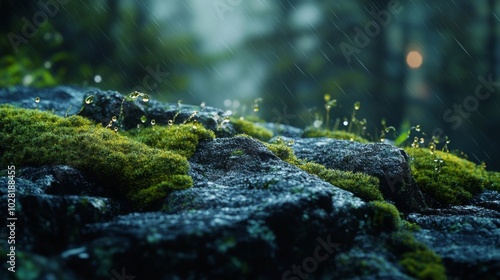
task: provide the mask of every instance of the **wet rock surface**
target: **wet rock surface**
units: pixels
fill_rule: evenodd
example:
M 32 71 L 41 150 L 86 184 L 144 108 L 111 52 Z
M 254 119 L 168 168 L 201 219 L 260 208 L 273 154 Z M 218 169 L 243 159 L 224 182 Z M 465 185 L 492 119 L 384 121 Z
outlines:
M 407 155 L 403 150 L 392 145 L 380 143 L 375 143 L 365 144 L 352 141 L 327 138 L 305 138 L 303 139 L 295 139 L 292 148 L 295 154 L 298 158 L 319 163 L 328 168 L 349 171 L 365 173 L 379 178 L 380 182 L 380 187 L 385 199 L 393 201 L 400 211 L 413 211 L 425 209 L 426 205 L 424 197 L 412 178 Z M 286 142 L 288 138 L 283 138 Z
M 63 117 L 70 108 L 84 108 L 81 113 L 91 119 L 106 125 L 112 116 L 119 114 L 123 103 L 124 114 L 131 120 L 123 123 L 124 129 L 135 128 L 142 115 L 164 125 L 176 115 L 176 122 L 184 122 L 196 111 L 192 118 L 218 132 L 219 139 L 200 143 L 194 155 L 189 159 L 190 171 L 195 186 L 188 189 L 171 192 L 165 199 L 163 209 L 153 212 L 133 212 L 128 202 L 116 199 L 89 176 L 70 166 L 22 167 L 16 174 L 16 236 L 17 278 L 29 275 L 38 279 L 161 279 L 415 279 L 400 265 L 402 255 L 394 250 L 392 236 L 401 229 L 377 225 L 374 221 L 377 214 L 371 204 L 298 168 L 279 159 L 260 142 L 247 137 L 227 137 L 234 134 L 230 125 L 218 130 L 224 111 L 213 108 L 162 103 L 151 100 L 146 103 L 140 100 L 123 102 L 123 96 L 116 92 L 69 87 L 38 90 L 26 88 L 0 89 L 0 103 L 10 103 L 22 107 L 52 110 Z M 399 148 L 384 144 L 365 144 L 321 138 L 299 139 L 300 129 L 264 124 L 276 134 L 294 138 L 293 149 L 297 157 L 317 162 L 329 168 L 364 172 L 379 178 L 384 196 L 406 212 L 404 218 L 422 227 L 413 235 L 441 256 L 451 279 L 500 278 L 500 193 L 488 190 L 474 198 L 469 205 L 440 209 L 426 209 L 424 199 L 413 183 L 406 156 Z M 0 208 L 8 209 L 8 176 L 0 177 Z M 93 106 L 84 105 L 83 100 L 90 95 L 94 95 Z M 8 279 L 7 269 L 1 269 L 0 279 Z M 9 233 L 5 226 L 0 231 L 3 240 Z M 1 261 L 5 264 L 7 252 L 2 248 Z M 36 106 L 33 99 L 39 95 L 42 99 Z
M 500 214 L 498 207 L 500 200 L 500 193 L 493 191 L 486 191 L 482 194 L 477 196 L 471 201 L 471 205 L 455 206 L 445 209 L 431 209 L 422 213 L 409 215 L 408 220 L 414 222 L 422 228 L 415 234 L 418 239 L 425 243 L 441 256 L 448 269 L 449 276 L 453 279 L 462 279 L 463 275 L 467 275 L 466 279 L 500 279 Z

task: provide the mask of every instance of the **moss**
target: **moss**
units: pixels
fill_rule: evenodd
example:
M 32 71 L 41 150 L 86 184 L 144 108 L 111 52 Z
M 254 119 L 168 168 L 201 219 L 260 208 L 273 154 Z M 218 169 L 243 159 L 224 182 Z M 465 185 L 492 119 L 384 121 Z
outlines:
M 406 231 L 399 231 L 392 234 L 390 246 L 391 248 L 399 258 L 399 263 L 405 270 L 408 274 L 418 279 L 430 279 L 437 280 L 446 279 L 446 271 L 441 259 L 438 255 L 423 244 L 415 240 L 414 236 L 410 233 Z
M 109 195 L 113 197 L 126 198 L 131 198 L 139 208 L 151 206 L 163 199 L 165 194 L 170 190 L 186 188 L 192 185 L 192 180 L 188 174 L 189 165 L 185 157 L 168 150 L 152 148 L 144 144 L 125 137 L 118 133 L 94 124 L 90 121 L 78 116 L 66 118 L 59 117 L 47 112 L 15 108 L 9 105 L 0 107 L 0 118 L 2 125 L 0 129 L 0 162 L 3 166 L 13 164 L 17 167 L 61 164 L 73 166 L 92 176 L 107 186 Z M 146 199 L 145 194 L 153 195 Z M 179 134 L 178 139 L 184 139 Z
M 396 230 L 402 225 L 402 221 L 400 217 L 400 214 L 396 207 L 393 205 L 384 201 L 374 201 L 369 204 L 373 209 L 373 213 L 372 222 L 374 227 L 381 230 Z
M 379 189 L 379 179 L 375 177 L 366 174 L 325 168 L 323 165 L 311 162 L 305 162 L 297 159 L 292 149 L 286 145 L 283 141 L 279 141 L 272 144 L 264 143 L 269 150 L 282 160 L 294 165 L 309 173 L 317 176 L 323 180 L 343 189 L 351 192 L 362 199 L 368 201 L 379 200 L 383 200 L 383 196 Z
M 496 172 L 490 171 L 488 173 L 488 179 L 489 181 L 485 187 L 488 189 L 498 191 L 500 192 L 500 172 Z
M 345 131 L 337 130 L 333 131 L 314 128 L 313 127 L 309 127 L 304 130 L 302 137 L 307 138 L 311 138 L 324 137 L 336 139 L 347 140 L 355 141 L 363 143 L 368 143 L 369 141 L 357 135 Z
M 237 157 L 245 155 L 245 151 L 241 149 L 237 149 L 231 152 L 231 156 Z
M 278 141 L 277 143 L 263 143 L 269 150 L 279 158 L 284 161 L 297 166 L 301 163 L 299 161 L 294 154 L 293 150 L 282 141 Z
M 308 162 L 298 166 L 308 173 L 316 175 L 325 181 L 345 190 L 351 192 L 363 200 L 368 201 L 383 200 L 383 196 L 379 189 L 379 179 L 377 178 L 363 173 L 337 170 L 333 169 L 329 169 L 320 164 Z
M 150 127 L 143 129 L 134 129 L 126 132 L 125 135 L 154 148 L 170 150 L 187 158 L 191 157 L 196 150 L 198 143 L 205 140 L 209 140 L 215 138 L 215 134 L 210 130 L 205 129 L 200 123 L 189 123 L 182 125 L 174 125 L 170 127 L 160 126 L 155 126 L 154 129 Z
M 430 150 L 422 148 L 405 148 L 406 152 L 412 157 L 410 164 L 414 178 L 420 188 L 434 206 L 443 206 L 464 204 L 471 199 L 473 195 L 477 194 L 487 187 L 491 188 L 494 184 L 490 182 L 491 178 L 482 166 L 477 165 L 467 160 L 445 152 L 435 151 L 431 155 Z
M 238 133 L 244 133 L 248 135 L 263 141 L 268 141 L 273 137 L 273 133 L 269 130 L 261 126 L 254 124 L 254 123 L 247 120 L 236 118 L 231 118 L 231 122 L 234 128 L 237 132 Z

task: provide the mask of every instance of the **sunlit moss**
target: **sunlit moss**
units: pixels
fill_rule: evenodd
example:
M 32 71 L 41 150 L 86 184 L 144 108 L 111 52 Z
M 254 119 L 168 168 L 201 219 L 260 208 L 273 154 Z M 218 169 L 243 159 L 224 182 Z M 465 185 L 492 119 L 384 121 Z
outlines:
M 309 173 L 317 176 L 323 180 L 343 189 L 351 192 L 362 199 L 367 201 L 378 200 L 383 200 L 383 196 L 379 189 L 379 182 L 378 178 L 362 173 L 355 173 L 348 171 L 344 171 L 327 168 L 323 165 L 311 162 L 305 162 L 296 158 L 292 149 L 286 145 L 282 140 L 277 143 L 270 144 L 265 142 L 266 147 L 281 159 L 296 166 Z
M 269 130 L 263 127 L 257 125 L 252 122 L 243 119 L 235 118 L 231 118 L 231 122 L 235 130 L 239 133 L 244 133 L 248 135 L 263 141 L 268 141 L 273 137 L 273 133 Z
M 434 206 L 438 206 L 457 205 L 465 203 L 471 199 L 473 195 L 477 194 L 486 188 L 490 188 L 499 184 L 490 181 L 494 175 L 488 175 L 483 166 L 477 165 L 467 160 L 445 152 L 434 151 L 432 155 L 430 150 L 422 148 L 405 148 L 406 152 L 412 157 L 410 162 L 414 178 L 420 188 Z
M 318 129 L 313 127 L 309 127 L 304 130 L 303 137 L 307 138 L 311 138 L 324 137 L 343 140 L 350 140 L 359 142 L 364 143 L 368 143 L 369 141 L 357 135 L 345 131 L 337 130 L 333 131 L 329 130 Z
M 148 128 L 130 130 L 125 133 L 128 136 L 136 140 L 154 148 L 170 150 L 189 159 L 196 150 L 197 146 L 200 141 L 207 140 L 215 138 L 215 134 L 210 130 L 205 129 L 200 123 L 187 123 L 182 125 L 162 126 L 155 126 L 154 129 L 150 127 Z
M 392 234 L 391 239 L 390 248 L 396 255 L 400 256 L 399 263 L 405 270 L 408 274 L 418 279 L 423 279 L 442 280 L 446 279 L 446 270 L 442 262 L 442 260 L 438 255 L 423 244 L 417 241 L 411 233 L 406 231 L 399 231 Z
M 74 166 L 106 185 L 110 196 L 124 198 L 130 198 L 135 201 L 138 207 L 149 207 L 164 198 L 167 192 L 171 190 L 186 188 L 192 185 L 192 179 L 187 175 L 189 166 L 185 157 L 170 150 L 152 148 L 146 145 L 123 136 L 121 134 L 94 124 L 87 119 L 77 116 L 62 118 L 47 112 L 15 108 L 4 104 L 0 109 L 0 118 L 2 125 L 0 129 L 0 162 L 3 166 L 14 164 L 18 168 L 25 166 L 37 166 L 59 164 Z M 187 142 L 192 138 L 185 139 L 180 132 L 177 139 Z M 147 198 L 142 194 L 149 194 L 153 196 Z

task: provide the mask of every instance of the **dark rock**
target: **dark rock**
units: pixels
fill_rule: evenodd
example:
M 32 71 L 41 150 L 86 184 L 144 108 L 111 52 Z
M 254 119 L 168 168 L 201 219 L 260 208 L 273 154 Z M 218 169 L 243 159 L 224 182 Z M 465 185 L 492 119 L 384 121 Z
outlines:
M 14 179 L 15 183 L 15 205 L 16 229 L 19 233 L 16 237 L 16 242 L 22 245 L 22 249 L 26 251 L 45 253 L 53 253 L 61 250 L 79 238 L 82 225 L 99 221 L 105 221 L 120 213 L 124 213 L 123 208 L 118 201 L 103 197 L 87 196 L 100 192 L 100 188 L 90 181 L 87 181 L 80 171 L 68 166 L 44 166 L 36 168 L 32 167 L 18 170 Z M 8 210 L 8 188 L 0 188 L 0 207 Z M 0 186 L 8 186 L 8 177 L 0 177 Z M 3 226 L 0 230 L 0 236 L 6 236 L 8 228 Z
M 473 205 L 457 206 L 445 209 L 431 209 L 422 213 L 409 215 L 408 220 L 414 222 L 422 228 L 415 234 L 416 238 L 426 244 L 441 256 L 451 279 L 460 279 L 466 275 L 468 279 L 500 279 L 500 211 L 490 208 L 483 208 L 482 206 L 498 205 L 499 192 L 488 191 L 472 199 Z M 491 199 L 497 199 L 495 204 Z
M 259 123 L 259 125 L 271 131 L 272 131 L 274 136 L 280 136 L 292 138 L 299 138 L 303 136 L 304 130 L 299 128 L 288 125 L 271 123 Z
M 192 174 L 197 185 L 190 189 L 173 192 L 167 199 L 165 212 L 135 213 L 117 217 L 113 221 L 88 225 L 86 229 L 86 241 L 80 247 L 85 248 L 78 252 L 90 258 L 82 258 L 76 254 L 66 257 L 68 265 L 84 277 L 94 277 L 97 270 L 99 277 L 106 277 L 110 270 L 124 268 L 128 274 L 147 279 L 157 279 L 159 274 L 164 279 L 221 279 L 229 277 L 239 279 L 293 279 L 292 265 L 302 266 L 305 259 L 310 258 L 318 266 L 305 274 L 320 278 L 336 278 L 351 274 L 355 276 L 360 274 L 354 263 L 349 269 L 340 269 L 339 257 L 348 255 L 367 256 L 374 247 L 382 247 L 387 237 L 371 231 L 371 208 L 350 193 L 335 187 L 277 158 L 260 143 L 252 139 L 244 137 L 218 139 L 201 144 L 190 160 Z M 373 278 L 387 276 L 408 279 L 396 264 L 389 260 L 395 257 L 388 251 L 381 253 L 377 251 L 377 258 L 366 264 Z M 321 266 L 314 260 L 315 248 L 320 248 L 327 258 Z
M 24 108 L 33 109 L 37 108 L 44 111 L 52 111 L 59 116 L 72 115 L 77 113 L 82 107 L 82 99 L 86 89 L 80 87 L 68 86 L 60 86 L 49 88 L 38 89 L 29 87 L 19 86 L 9 88 L 0 88 L 0 104 L 7 103 Z M 36 96 L 40 98 L 40 102 L 36 104 L 35 100 Z
M 330 139 L 332 138 L 305 138 L 301 139 L 295 139 L 292 148 L 297 158 L 315 162 L 323 165 L 328 168 L 347 171 L 360 172 L 377 177 L 380 181 L 380 189 L 385 199 L 393 201 L 400 211 L 416 211 L 424 209 L 426 205 L 424 197 L 413 180 L 407 154 L 401 149 L 388 144 L 378 143 L 373 143 L 365 144 L 353 141 Z

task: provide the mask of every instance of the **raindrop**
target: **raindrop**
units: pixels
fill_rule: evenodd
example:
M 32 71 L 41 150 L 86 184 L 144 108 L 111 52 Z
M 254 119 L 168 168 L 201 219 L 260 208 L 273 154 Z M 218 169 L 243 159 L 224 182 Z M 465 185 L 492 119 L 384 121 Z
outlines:
M 320 128 L 323 122 L 320 120 L 315 120 L 313 123 L 313 127 L 316 128 Z
M 114 130 L 116 132 L 118 132 L 119 128 L 117 127 L 115 127 Z
M 331 97 L 330 94 L 329 95 L 328 93 L 324 95 L 324 99 L 327 103 L 329 101 Z
M 41 97 L 36 97 L 35 100 L 36 103 L 39 103 L 41 99 L 39 98 Z
M 94 97 L 95 96 L 91 95 L 85 98 L 85 102 L 87 105 L 93 103 Z
M 415 128 L 416 131 L 419 132 L 420 132 L 421 128 L 420 124 L 419 126 L 418 124 Z
M 142 96 L 142 100 L 143 102 L 147 102 L 151 99 L 150 98 L 147 94 L 143 94 Z
M 172 120 L 168 120 L 168 125 L 171 126 L 173 125 L 173 121 Z
M 134 99 L 142 95 L 145 95 L 142 93 L 137 91 L 133 91 L 133 92 L 129 94 L 129 97 Z
M 140 119 L 142 123 L 145 123 L 147 120 L 147 118 L 144 114 Z
M 354 103 L 354 108 L 356 111 L 360 109 L 360 102 L 358 101 Z
M 113 116 L 112 118 L 112 122 L 117 122 L 117 116 Z
M 424 138 L 420 138 L 420 142 L 422 145 L 425 141 L 425 139 Z
M 206 107 L 206 103 L 204 102 L 203 101 L 200 105 L 201 110 L 204 110 Z
M 344 127 L 345 126 L 348 126 L 349 122 L 345 119 L 343 122 Z
M 253 109 L 254 112 L 258 112 L 259 110 L 259 106 L 256 102 L 256 104 L 254 104 Z
M 151 121 L 151 125 L 154 126 L 156 123 L 155 119 L 152 119 Z

